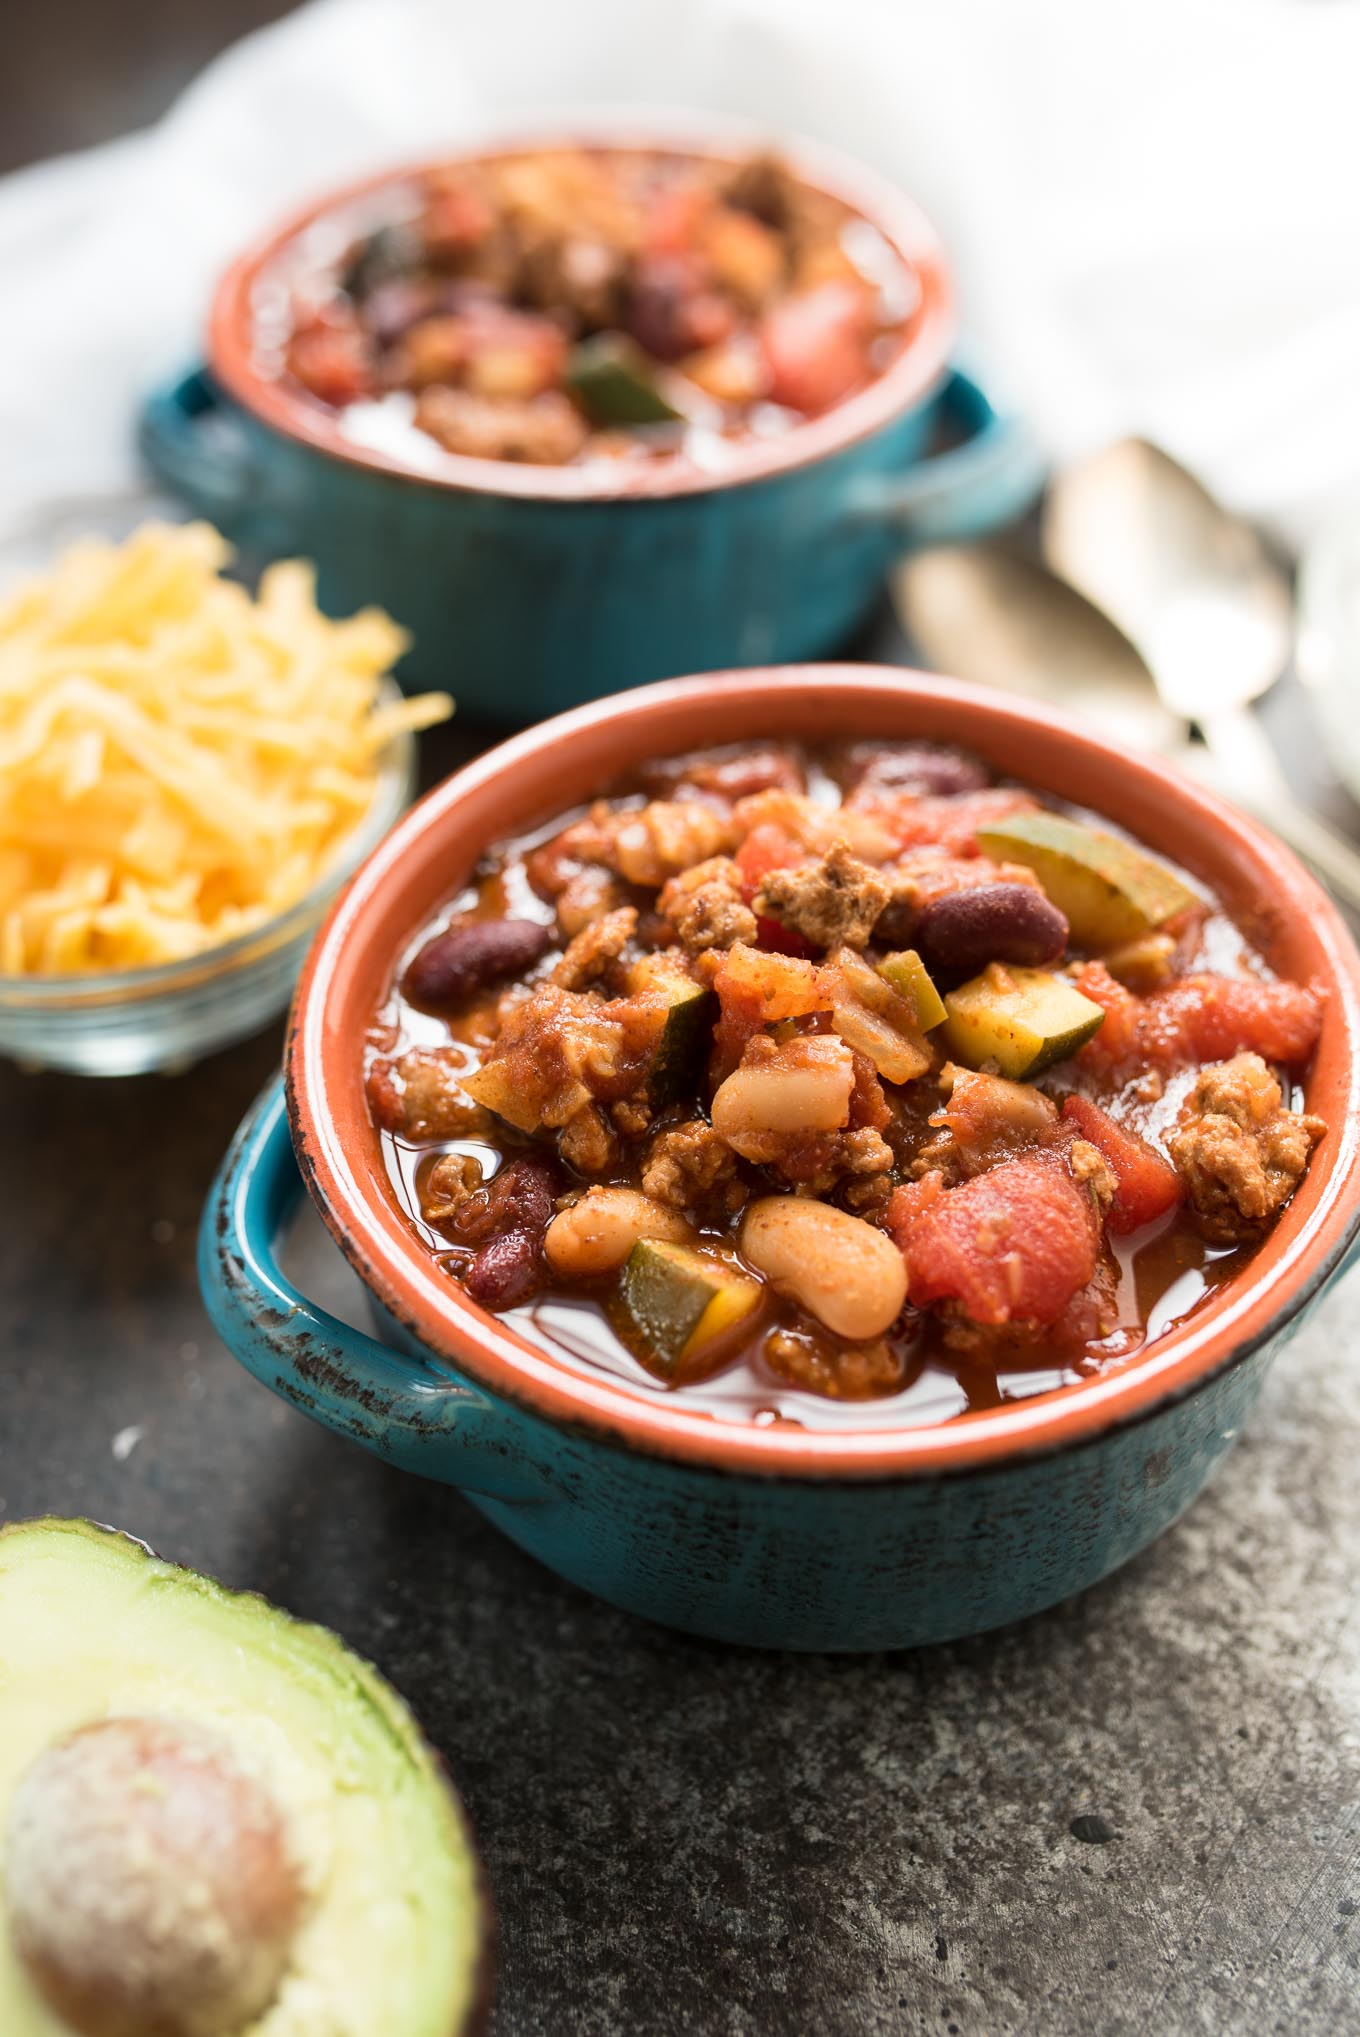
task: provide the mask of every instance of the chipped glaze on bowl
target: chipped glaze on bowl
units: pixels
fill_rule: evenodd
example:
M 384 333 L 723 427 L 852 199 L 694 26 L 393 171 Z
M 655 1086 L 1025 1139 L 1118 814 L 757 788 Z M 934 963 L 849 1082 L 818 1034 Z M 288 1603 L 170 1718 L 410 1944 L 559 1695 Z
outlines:
M 1333 905 L 1291 854 L 1261 828 L 1160 760 L 1130 758 L 1052 715 L 1005 697 L 917 673 L 831 666 L 713 675 L 651 687 L 565 715 L 475 760 L 412 810 L 354 878 L 315 943 L 300 985 L 287 1057 L 288 1110 L 275 1084 L 239 1134 L 205 1214 L 201 1268 L 213 1319 L 245 1363 L 295 1404 L 400 1463 L 464 1487 L 490 1518 L 554 1568 L 615 1602 L 687 1629 L 734 1641 L 826 1649 L 899 1647 L 983 1630 L 1046 1606 L 1106 1574 L 1162 1532 L 1198 1492 L 1247 1416 L 1267 1366 L 1354 1248 L 1360 1212 L 1360 959 Z M 769 735 L 914 737 L 963 744 L 1003 771 L 1103 812 L 1204 879 L 1246 923 L 1280 973 L 1325 986 L 1328 1001 L 1306 1100 L 1331 1126 L 1291 1204 L 1247 1268 L 1153 1346 L 1094 1380 L 929 1428 L 804 1430 L 723 1420 L 544 1352 L 440 1275 L 389 1199 L 364 1095 L 359 1041 L 396 953 L 492 840 L 592 792 L 639 756 Z M 272 1243 L 300 1171 L 320 1212 L 374 1299 L 381 1342 L 332 1322 L 298 1295 L 278 1269 Z

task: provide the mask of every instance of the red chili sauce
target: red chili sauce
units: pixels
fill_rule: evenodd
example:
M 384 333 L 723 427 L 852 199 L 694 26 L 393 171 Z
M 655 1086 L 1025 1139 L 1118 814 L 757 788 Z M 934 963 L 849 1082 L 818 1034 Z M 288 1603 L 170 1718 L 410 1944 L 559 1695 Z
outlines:
M 672 152 L 597 148 L 535 150 L 452 164 L 392 183 L 307 227 L 256 284 L 254 354 L 259 369 L 335 416 L 352 441 L 437 473 L 444 453 L 554 466 L 679 458 L 720 471 L 737 442 L 782 436 L 869 384 L 899 354 L 921 294 L 915 277 L 878 230 L 836 198 L 801 182 L 773 155 L 733 163 Z
M 399 956 L 367 1040 L 367 1089 L 394 1199 L 447 1277 L 550 1349 L 729 1416 L 858 1427 L 937 1421 L 1096 1375 L 1166 1332 L 1245 1265 L 1296 1187 L 1324 1125 L 1303 1111 L 1300 1086 L 1321 1024 L 1319 992 L 1275 977 L 1244 934 L 1195 882 L 1115 829 L 990 775 L 964 753 L 920 744 L 856 743 L 809 753 L 787 745 L 731 747 L 655 763 L 599 800 L 489 851 L 472 877 Z

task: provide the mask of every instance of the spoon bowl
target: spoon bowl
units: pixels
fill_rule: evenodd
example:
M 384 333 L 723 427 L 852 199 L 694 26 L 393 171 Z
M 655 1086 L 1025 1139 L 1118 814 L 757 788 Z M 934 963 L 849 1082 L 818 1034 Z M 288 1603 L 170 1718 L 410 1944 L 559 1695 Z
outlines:
M 1146 663 L 1129 639 L 1100 609 L 1038 562 L 995 544 L 935 547 L 904 560 L 893 573 L 892 594 L 901 625 L 930 666 L 1044 702 L 1083 721 L 1120 746 L 1166 753 L 1180 752 L 1189 737 L 1186 725 L 1162 700 Z
M 1217 716 L 1245 706 L 1272 686 L 1289 661 L 1293 632 L 1290 585 L 1252 525 L 1226 511 L 1193 475 L 1158 447 L 1130 437 L 1055 476 L 1041 520 L 1043 553 L 1052 570 L 1101 609 L 1139 650 L 1169 708 L 1206 728 Z

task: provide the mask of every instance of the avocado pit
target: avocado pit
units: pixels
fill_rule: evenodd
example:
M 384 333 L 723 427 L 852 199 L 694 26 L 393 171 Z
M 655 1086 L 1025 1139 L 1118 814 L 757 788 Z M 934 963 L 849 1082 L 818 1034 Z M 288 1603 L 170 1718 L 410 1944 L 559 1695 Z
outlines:
M 5 1833 L 4 1879 L 12 1942 L 30 1978 L 52 2008 L 79 2037 L 238 2037 L 276 1998 L 303 1909 L 303 1887 L 281 1812 L 267 1788 L 239 1764 L 225 1735 L 204 1725 L 171 1718 L 124 1716 L 82 1727 L 40 1753 L 17 1783 Z

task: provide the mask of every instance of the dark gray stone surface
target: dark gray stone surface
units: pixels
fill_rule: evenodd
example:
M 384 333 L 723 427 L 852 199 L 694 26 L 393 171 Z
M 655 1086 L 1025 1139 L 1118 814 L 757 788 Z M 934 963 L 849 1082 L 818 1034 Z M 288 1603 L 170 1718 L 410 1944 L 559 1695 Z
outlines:
M 1335 1291 L 1277 1367 L 1253 1425 L 1206 1498 L 1158 1547 L 1086 1597 L 1000 1635 L 914 1655 L 819 1659 L 740 1653 L 669 1634 L 592 1602 L 507 1545 L 457 1495 L 404 1477 L 306 1422 L 245 1376 L 209 1332 L 196 1292 L 193 1239 L 199 1207 L 227 1139 L 279 1052 L 274 1033 L 178 1077 L 96 1084 L 0 1069 L 0 1516 L 83 1512 L 338 1629 L 403 1689 L 460 1781 L 478 1829 L 502 1923 L 499 2037 L 937 2033 L 937 2037 L 1097 2037 L 1278 2031 L 1313 2037 L 1360 2029 L 1360 1440 L 1356 1361 L 1360 1282 Z M 294 1268 L 320 1300 L 352 1306 L 353 1280 L 310 1216 L 294 1241 Z M 438 770 L 460 746 L 446 737 L 429 758 Z
M 1340 2036 L 1360 2029 L 1360 1359 L 1360 1280 L 1333 1294 L 1277 1368 L 1248 1435 L 1197 1509 L 1155 1549 L 1085 1598 L 1002 1635 L 914 1656 L 824 1660 L 744 1654 L 665 1634 L 586 1600 L 500 1540 L 458 1496 L 403 1478 L 289 1412 L 240 1371 L 207 1329 L 192 1268 L 197 1211 L 225 1142 L 278 1055 L 273 1034 L 179 1078 L 99 1085 L 0 1070 L 0 1519 L 44 1511 L 91 1514 L 339 1630 L 395 1678 L 450 1761 L 475 1817 L 502 1921 L 499 2036 L 906 2037 Z M 13 13 L 0 93 L 4 161 L 85 142 L 160 109 L 214 45 L 278 10 L 269 0 L 62 1 Z M 1304 788 L 1347 819 L 1288 691 L 1267 715 Z M 336 1307 L 353 1297 L 348 1275 L 314 1224 L 297 1241 L 302 1282 Z M 1077 1840 L 1073 1822 L 1103 1819 L 1108 1843 Z

